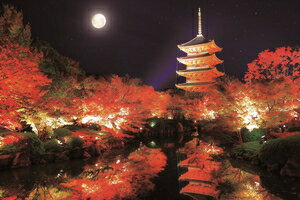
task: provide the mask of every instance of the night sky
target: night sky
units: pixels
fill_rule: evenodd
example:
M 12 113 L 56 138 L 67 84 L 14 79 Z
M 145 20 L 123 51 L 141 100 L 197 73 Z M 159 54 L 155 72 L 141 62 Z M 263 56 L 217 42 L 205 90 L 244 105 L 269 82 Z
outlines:
M 221 68 L 226 73 L 241 78 L 247 68 L 247 64 L 257 57 L 258 53 L 265 49 L 283 46 L 298 46 L 300 39 L 300 0 L 185 0 L 2 0 L 2 2 L 11 4 L 23 11 L 25 22 L 31 23 L 33 36 L 47 41 L 62 54 L 79 61 L 83 69 L 89 74 L 105 75 L 111 73 L 121 75 L 128 74 L 133 77 L 141 78 L 145 84 L 153 85 L 156 89 L 173 88 L 176 81 L 175 69 L 179 66 L 175 57 L 185 55 L 177 49 L 177 45 L 186 42 L 197 35 L 197 11 L 200 6 L 202 10 L 203 35 L 208 39 L 214 39 L 217 45 L 223 48 L 222 52 L 218 53 L 218 57 L 224 60 L 224 64 Z M 90 19 L 95 12 L 100 12 L 107 16 L 107 25 L 101 30 L 92 27 Z

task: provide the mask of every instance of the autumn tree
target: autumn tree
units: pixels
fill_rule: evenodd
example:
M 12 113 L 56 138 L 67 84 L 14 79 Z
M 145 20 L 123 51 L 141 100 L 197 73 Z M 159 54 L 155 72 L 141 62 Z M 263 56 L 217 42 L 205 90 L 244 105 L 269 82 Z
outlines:
M 275 48 L 275 51 L 266 50 L 260 53 L 259 54 L 257 59 L 248 64 L 248 71 L 245 76 L 248 85 L 247 86 L 248 95 L 255 103 L 260 115 L 261 123 L 261 127 L 270 127 L 279 125 L 290 120 L 295 117 L 299 116 L 299 106 L 300 90 L 299 86 L 300 80 L 299 81 L 300 73 L 300 48 L 285 47 Z
M 0 112 L 0 124 L 3 126 L 14 129 L 20 126 L 20 121 L 22 114 L 31 112 L 38 103 L 40 99 L 46 92 L 42 88 L 51 82 L 39 69 L 38 65 L 42 55 L 26 47 L 23 47 L 18 44 L 14 44 L 7 39 L 2 39 L 0 42 L 0 98 L 1 103 Z
M 300 105 L 298 100 L 299 96 L 299 84 L 295 84 L 295 79 L 294 81 L 288 78 L 264 82 L 256 81 L 246 84 L 234 79 L 222 84 L 222 90 L 217 90 L 206 97 L 207 99 L 206 109 L 213 111 L 216 120 L 212 120 L 214 127 L 222 127 L 223 130 L 238 131 L 242 128 L 245 127 L 249 129 L 260 128 L 266 128 L 275 127 L 292 119 L 298 115 L 297 109 L 299 109 Z
M 32 41 L 31 38 L 31 29 L 29 25 L 23 23 L 23 16 L 22 12 L 17 11 L 14 6 L 7 5 L 3 5 L 0 9 L 2 14 L 2 16 L 0 16 L 0 38 L 6 38 L 10 40 L 11 42 L 19 44 L 19 45 L 29 47 Z
M 146 194 L 154 188 L 154 185 L 151 180 L 158 175 L 157 174 L 163 170 L 166 164 L 166 156 L 158 149 L 150 149 L 144 146 L 128 155 L 128 158 L 117 160 L 110 164 L 106 167 L 103 162 L 99 162 L 93 165 L 86 167 L 89 175 L 87 177 L 84 172 L 78 179 L 70 179 L 60 185 L 71 190 L 72 194 L 65 199 L 81 199 L 102 200 L 125 199 L 135 199 Z M 103 170 L 104 167 L 108 168 L 110 170 Z
M 125 79 L 115 75 L 113 75 L 108 80 L 103 78 L 98 80 L 92 77 L 89 77 L 84 80 L 81 85 L 83 94 L 83 99 L 78 101 L 78 119 L 82 124 L 90 123 L 94 123 L 99 125 L 111 132 L 116 136 L 123 136 L 122 131 L 140 132 L 146 122 L 146 119 L 155 116 L 161 116 L 166 109 L 166 100 L 167 96 L 159 92 L 155 92 L 153 88 L 149 86 L 141 85 L 137 79 Z
M 288 78 L 283 79 L 270 81 L 268 82 L 255 82 L 247 85 L 247 95 L 255 105 L 257 112 L 256 116 L 256 120 L 259 120 L 259 126 L 263 128 L 274 127 L 287 122 L 293 119 L 300 114 L 296 110 L 300 108 L 299 95 L 300 89 L 299 84 L 295 84 L 295 81 Z
M 245 75 L 245 81 L 256 80 L 270 80 L 279 79 L 284 77 L 288 77 L 294 80 L 300 77 L 300 48 L 285 47 L 275 48 L 275 51 L 266 50 L 258 54 L 258 58 L 254 60 L 248 64 L 248 71 Z

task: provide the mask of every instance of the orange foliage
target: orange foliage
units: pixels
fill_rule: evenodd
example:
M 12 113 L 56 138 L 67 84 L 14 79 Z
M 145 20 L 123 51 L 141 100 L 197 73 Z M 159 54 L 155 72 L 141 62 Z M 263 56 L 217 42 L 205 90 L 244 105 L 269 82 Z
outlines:
M 99 200 L 122 199 L 126 198 L 131 199 L 141 194 L 153 189 L 154 186 L 150 179 L 156 176 L 161 171 L 166 164 L 166 157 L 160 150 L 154 149 L 150 149 L 146 147 L 142 147 L 129 155 L 127 159 L 117 161 L 109 165 L 109 170 L 98 173 L 104 163 L 98 163 L 88 167 L 89 170 L 94 169 L 98 176 L 88 178 L 84 177 L 81 179 L 73 179 L 61 184 L 63 186 L 72 189 L 73 193 L 71 199 L 84 199 Z
M 11 43 L 9 40 L 2 39 L 0 42 L 0 104 L 1 102 L 0 111 L 0 124 L 6 127 L 14 129 L 20 127 L 20 122 L 21 112 L 28 111 L 35 105 L 37 105 L 40 99 L 45 93 L 42 89 L 42 87 L 50 83 L 51 81 L 39 71 L 38 64 L 42 55 L 34 52 L 29 49 L 16 44 Z
M 112 133 L 116 136 L 124 136 L 122 133 L 123 130 L 134 132 L 139 132 L 142 128 L 146 121 L 144 121 L 154 115 L 161 116 L 166 109 L 166 105 L 168 96 L 162 93 L 155 92 L 153 88 L 149 86 L 139 85 L 135 79 L 125 80 L 117 76 L 112 76 L 109 81 L 105 80 L 96 80 L 88 77 L 83 83 L 83 87 L 85 94 L 84 99 L 78 101 L 78 116 L 82 124 L 83 123 L 94 123 L 104 127 L 108 131 Z
M 7 135 L 3 137 L 0 136 L 0 145 L 5 145 L 19 142 L 19 138 L 15 136 L 11 135 Z
M 292 79 L 296 79 L 300 77 L 300 52 L 299 48 L 283 47 L 278 48 L 274 51 L 266 50 L 258 54 L 258 58 L 250 63 L 248 65 L 248 71 L 245 76 L 245 81 L 256 80 L 270 80 L 279 79 L 285 77 L 289 77 Z
M 200 100 L 198 99 L 190 100 L 191 103 L 184 110 L 192 119 L 203 120 L 212 122 L 210 127 L 215 127 L 222 128 L 222 130 L 237 131 L 246 126 L 248 129 L 274 127 L 286 122 L 296 117 L 299 115 L 298 111 L 300 107 L 300 103 L 299 99 L 300 93 L 300 88 L 299 79 L 295 80 L 292 80 L 288 78 L 284 78 L 279 80 L 274 80 L 266 82 L 261 82 L 255 81 L 244 84 L 237 80 L 232 80 L 222 83 L 222 90 L 217 90 L 209 93 Z
M 12 196 L 10 197 L 5 197 L 1 199 L 3 200 L 17 200 L 18 199 L 17 196 Z

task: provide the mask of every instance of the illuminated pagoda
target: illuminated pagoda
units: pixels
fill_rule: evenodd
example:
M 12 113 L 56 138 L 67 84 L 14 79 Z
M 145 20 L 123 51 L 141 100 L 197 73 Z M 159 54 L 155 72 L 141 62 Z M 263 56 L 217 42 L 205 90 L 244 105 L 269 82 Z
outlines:
M 187 57 L 181 57 L 177 58 L 178 61 L 186 66 L 186 70 L 180 70 L 176 71 L 177 74 L 186 78 L 186 83 L 176 84 L 176 87 L 187 91 L 196 92 L 203 92 L 207 91 L 210 86 L 214 83 L 216 78 L 225 74 L 217 70 L 215 66 L 224 62 L 216 57 L 215 53 L 223 50 L 215 44 L 214 40 L 207 40 L 202 34 L 201 11 L 199 7 L 198 18 L 199 16 L 198 34 L 195 38 L 185 43 L 177 46 L 179 49 L 187 53 Z

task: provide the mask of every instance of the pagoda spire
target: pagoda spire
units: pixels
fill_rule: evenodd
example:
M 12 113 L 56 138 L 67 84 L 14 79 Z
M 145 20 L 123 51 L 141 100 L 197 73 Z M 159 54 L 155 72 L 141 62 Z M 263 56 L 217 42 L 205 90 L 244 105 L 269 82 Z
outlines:
M 199 8 L 198 13 L 198 36 L 202 36 L 202 25 L 201 12 L 201 8 Z

